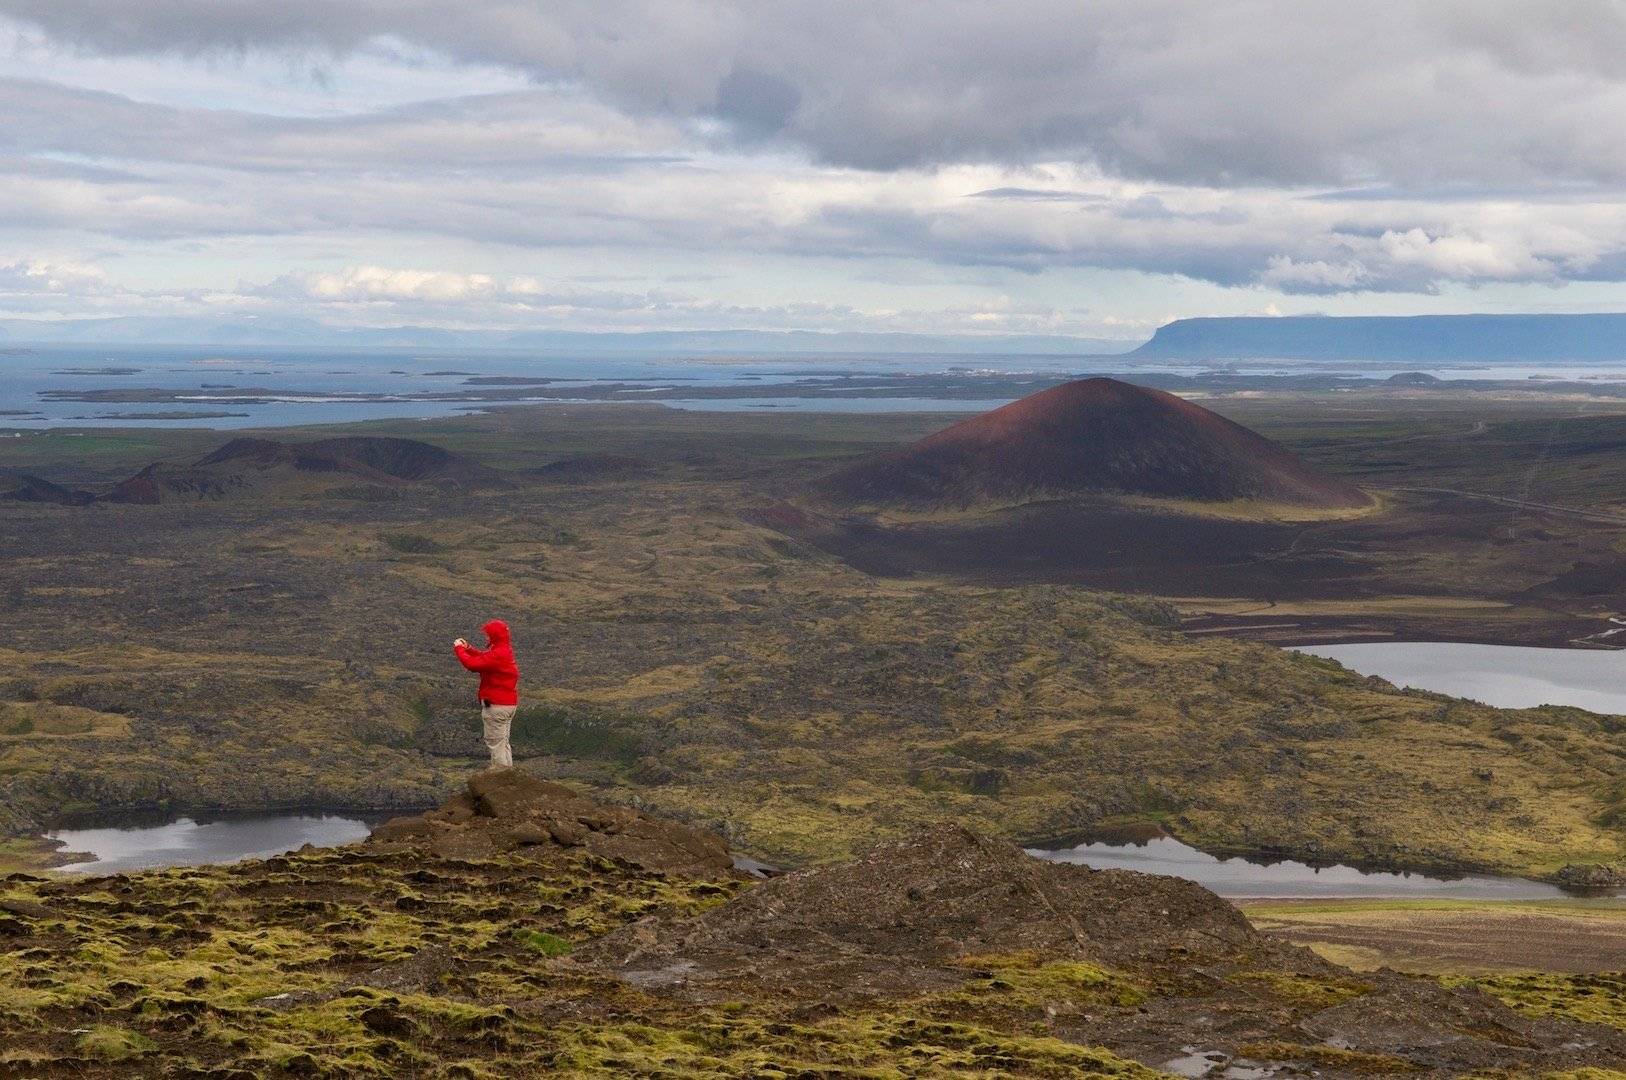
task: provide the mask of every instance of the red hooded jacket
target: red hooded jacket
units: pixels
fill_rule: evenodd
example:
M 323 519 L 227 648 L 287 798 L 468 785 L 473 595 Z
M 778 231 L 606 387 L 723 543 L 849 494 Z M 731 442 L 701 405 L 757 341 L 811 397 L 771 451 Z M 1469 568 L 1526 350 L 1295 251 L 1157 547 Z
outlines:
M 459 660 L 465 668 L 480 674 L 478 695 L 482 702 L 497 705 L 518 705 L 517 689 L 519 672 L 511 646 L 510 632 L 506 622 L 494 619 L 481 627 L 488 640 L 488 648 L 483 651 L 464 645 L 455 645 L 454 649 Z

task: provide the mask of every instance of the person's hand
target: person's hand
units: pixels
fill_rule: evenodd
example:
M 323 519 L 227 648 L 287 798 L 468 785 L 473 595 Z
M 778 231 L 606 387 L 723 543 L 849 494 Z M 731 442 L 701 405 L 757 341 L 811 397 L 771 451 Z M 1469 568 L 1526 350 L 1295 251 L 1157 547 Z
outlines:
M 453 641 L 454 646 L 459 646 L 466 647 L 468 643 L 464 638 L 459 637 Z

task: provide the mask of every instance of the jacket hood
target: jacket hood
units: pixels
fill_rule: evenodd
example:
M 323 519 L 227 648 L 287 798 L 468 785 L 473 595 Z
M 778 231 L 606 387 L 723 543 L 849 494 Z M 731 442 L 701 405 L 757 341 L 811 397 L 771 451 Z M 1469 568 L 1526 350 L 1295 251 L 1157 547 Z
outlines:
M 483 625 L 482 629 L 488 640 L 488 646 L 492 647 L 510 643 L 510 633 L 508 625 L 502 620 L 492 620 Z

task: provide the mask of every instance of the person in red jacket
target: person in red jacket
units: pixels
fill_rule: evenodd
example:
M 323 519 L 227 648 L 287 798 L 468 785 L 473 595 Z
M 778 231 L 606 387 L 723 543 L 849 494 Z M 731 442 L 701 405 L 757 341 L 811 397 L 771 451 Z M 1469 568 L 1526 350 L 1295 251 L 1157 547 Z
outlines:
M 487 649 L 476 650 L 463 638 L 455 639 L 453 648 L 463 667 L 480 675 L 478 695 L 482 708 L 483 740 L 489 751 L 492 769 L 512 767 L 512 755 L 509 741 L 511 722 L 517 709 L 519 672 L 512 649 L 510 632 L 506 622 L 493 619 L 481 627 L 487 638 Z

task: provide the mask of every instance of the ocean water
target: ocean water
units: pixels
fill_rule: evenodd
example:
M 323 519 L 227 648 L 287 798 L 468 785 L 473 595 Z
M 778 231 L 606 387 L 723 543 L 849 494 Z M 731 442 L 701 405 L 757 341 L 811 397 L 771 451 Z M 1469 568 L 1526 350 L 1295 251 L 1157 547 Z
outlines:
M 1337 365 L 1267 360 L 1205 364 L 1136 361 L 1132 357 L 911 355 L 722 357 L 596 354 L 570 355 L 508 350 L 439 350 L 379 348 L 273 349 L 182 346 L 11 346 L 0 349 L 0 432 L 60 427 L 177 426 L 225 429 L 350 422 L 370 419 L 446 417 L 481 410 L 479 403 L 413 400 L 417 393 L 463 391 L 470 376 L 512 376 L 564 380 L 562 384 L 538 386 L 526 401 L 543 404 L 568 396 L 568 387 L 615 381 L 653 389 L 764 386 L 763 396 L 719 399 L 700 396 L 662 401 L 667 407 L 727 411 L 979 411 L 1005 403 L 1009 398 L 936 397 L 916 384 L 900 383 L 895 395 L 856 397 L 834 386 L 814 397 L 774 395 L 771 384 L 812 377 L 906 375 L 1031 373 L 1049 376 L 1151 373 L 1194 375 L 1217 371 L 1240 375 L 1320 373 L 1382 378 L 1405 368 L 1393 364 Z M 1576 379 L 1598 382 L 1626 382 L 1626 365 L 1539 367 L 1515 364 L 1462 364 L 1423 370 L 1443 379 Z M 44 391 L 81 391 L 114 388 L 184 391 L 185 401 L 156 403 L 53 401 L 41 397 Z M 153 414 L 180 411 L 234 414 L 207 418 L 159 419 Z M 236 405 L 220 400 L 253 390 L 272 400 Z M 346 400 L 357 394 L 378 396 L 379 400 Z
M 459 415 L 483 408 L 479 403 L 413 400 L 412 394 L 468 390 L 464 380 L 474 375 L 557 379 L 563 383 L 539 386 L 519 404 L 559 401 L 561 391 L 602 381 L 661 388 L 769 385 L 817 375 L 935 374 L 948 371 L 1031 372 L 1055 375 L 1071 374 L 1079 359 L 1054 357 L 696 358 L 652 356 L 566 356 L 492 350 L 429 351 L 400 349 L 341 349 L 298 351 L 180 347 L 115 348 L 102 346 L 0 349 L 0 430 L 65 427 L 162 426 L 241 428 Z M 1009 399 L 971 402 L 922 398 L 916 388 L 900 387 L 897 397 L 760 397 L 667 402 L 671 407 L 743 410 L 887 411 L 988 409 Z M 184 390 L 185 400 L 156 403 L 53 401 L 41 397 L 44 391 L 119 389 Z M 132 420 L 110 414 L 159 414 L 178 410 L 243 414 L 205 419 Z M 241 405 L 226 401 L 247 391 L 283 392 L 288 399 Z M 381 395 L 381 401 L 345 400 L 356 394 Z

